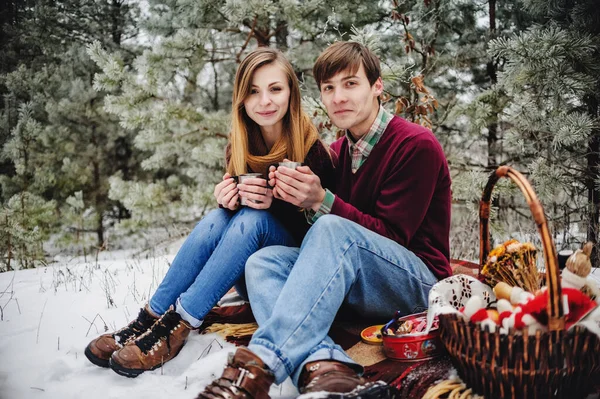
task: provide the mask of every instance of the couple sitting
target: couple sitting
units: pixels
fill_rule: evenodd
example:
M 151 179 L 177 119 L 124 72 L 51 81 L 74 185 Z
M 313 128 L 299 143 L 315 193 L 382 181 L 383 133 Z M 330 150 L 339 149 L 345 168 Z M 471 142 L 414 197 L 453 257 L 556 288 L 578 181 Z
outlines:
M 361 367 L 326 335 L 341 305 L 366 318 L 388 320 L 397 310 L 409 314 L 426 309 L 429 289 L 440 279 L 449 276 L 450 176 L 442 148 L 429 130 L 388 113 L 380 104 L 379 97 L 383 91 L 379 60 L 369 49 L 355 42 L 335 42 L 319 56 L 312 70 L 331 121 L 346 134 L 331 145 L 331 152 L 318 140 L 317 131 L 301 108 L 299 85 L 291 65 L 278 50 L 258 48 L 242 61 L 235 77 L 230 141 L 226 153 L 227 172 L 213 192 L 220 206 L 199 222 L 179 251 L 163 281 L 136 320 L 115 333 L 102 335 L 89 344 L 85 353 L 91 362 L 132 378 L 177 356 L 191 330 L 198 328 L 206 314 L 233 285 L 248 299 L 259 326 L 247 348 L 241 347 L 231 356 L 222 376 L 206 387 L 198 398 L 268 398 L 269 387 L 290 377 L 304 397 L 389 397 L 391 388 L 382 383 L 364 384 Z M 250 172 L 264 173 L 265 178 L 250 178 L 238 184 L 232 176 Z M 285 159 L 305 163 L 295 169 L 269 166 Z M 242 197 L 247 205 L 240 207 Z

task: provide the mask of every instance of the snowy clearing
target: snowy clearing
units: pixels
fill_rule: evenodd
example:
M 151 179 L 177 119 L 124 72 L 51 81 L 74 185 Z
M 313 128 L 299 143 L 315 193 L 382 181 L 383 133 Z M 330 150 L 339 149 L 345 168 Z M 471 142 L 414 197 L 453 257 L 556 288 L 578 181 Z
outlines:
M 122 327 L 135 317 L 160 282 L 182 241 L 153 256 L 145 254 L 136 256 L 124 251 L 103 253 L 101 260 L 77 258 L 58 262 L 44 268 L 16 271 L 0 274 L 0 359 L 0 399 L 59 398 L 93 399 L 124 398 L 194 398 L 207 384 L 220 375 L 229 353 L 234 347 L 215 334 L 203 335 L 192 333 L 186 345 L 177 357 L 160 369 L 145 373 L 134 379 L 119 376 L 111 370 L 98 367 L 89 362 L 83 353 L 87 344 L 107 327 L 109 331 Z M 283 385 L 271 387 L 271 397 L 294 398 L 298 392 L 288 379 Z

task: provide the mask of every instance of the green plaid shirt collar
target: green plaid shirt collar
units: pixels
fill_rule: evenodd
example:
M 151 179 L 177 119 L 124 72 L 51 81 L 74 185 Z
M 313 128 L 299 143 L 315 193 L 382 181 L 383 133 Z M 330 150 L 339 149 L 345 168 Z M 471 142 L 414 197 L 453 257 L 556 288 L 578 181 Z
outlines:
M 349 146 L 349 152 L 352 159 L 352 173 L 356 173 L 366 160 L 373 148 L 377 144 L 392 118 L 393 115 L 380 106 L 379 111 L 369 131 L 360 139 L 356 142 L 354 142 L 348 130 L 346 130 L 346 136 Z

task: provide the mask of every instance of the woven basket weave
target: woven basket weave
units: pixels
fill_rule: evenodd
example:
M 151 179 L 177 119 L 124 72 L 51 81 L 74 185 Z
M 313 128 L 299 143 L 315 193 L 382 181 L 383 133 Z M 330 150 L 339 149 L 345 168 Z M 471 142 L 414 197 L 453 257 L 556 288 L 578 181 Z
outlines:
M 487 399 L 498 398 L 584 398 L 600 380 L 600 338 L 583 327 L 576 327 L 566 331 L 561 298 L 561 285 L 556 250 L 550 235 L 542 207 L 531 186 L 521 173 L 507 166 L 501 166 L 491 175 L 485 188 L 480 203 L 480 271 L 490 250 L 489 224 L 489 214 L 492 189 L 501 177 L 507 177 L 513 180 L 524 194 L 541 236 L 546 268 L 546 281 L 549 292 L 547 310 L 549 315 L 548 332 L 537 331 L 536 335 L 521 334 L 513 329 L 506 336 L 498 332 L 492 333 L 453 314 L 440 314 L 440 335 L 461 377 L 470 388 Z

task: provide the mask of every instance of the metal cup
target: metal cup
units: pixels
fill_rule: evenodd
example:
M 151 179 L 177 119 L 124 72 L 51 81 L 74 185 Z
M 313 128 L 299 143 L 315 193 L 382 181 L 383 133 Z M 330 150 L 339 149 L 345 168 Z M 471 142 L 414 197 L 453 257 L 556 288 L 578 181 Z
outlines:
M 303 163 L 299 162 L 288 161 L 286 162 L 280 162 L 276 164 L 273 165 L 277 167 L 280 166 L 282 166 L 287 167 L 291 169 L 295 169 L 298 167 L 303 166 Z
M 296 170 L 297 167 L 304 166 L 304 163 L 291 161 L 285 161 L 280 162 L 269 165 L 268 171 L 270 168 L 270 166 L 274 166 L 276 169 L 281 166 Z M 275 188 L 273 187 L 269 185 L 269 188 Z
M 260 173 L 246 173 L 248 174 L 244 174 L 237 176 L 237 182 L 240 183 L 244 183 L 246 179 L 253 178 L 261 178 L 264 176 Z M 240 205 L 245 206 L 247 206 L 247 201 L 250 201 L 254 203 L 259 203 L 259 201 L 248 199 L 244 198 L 246 197 L 241 197 L 240 204 Z

